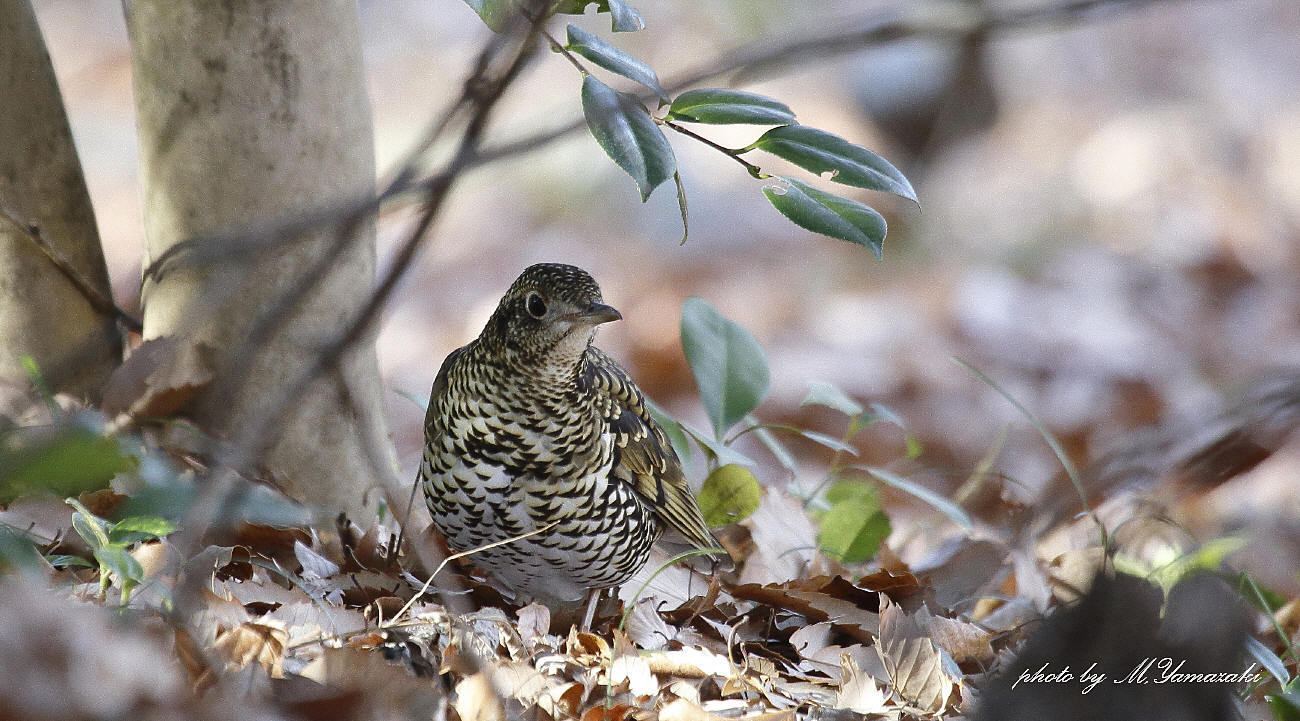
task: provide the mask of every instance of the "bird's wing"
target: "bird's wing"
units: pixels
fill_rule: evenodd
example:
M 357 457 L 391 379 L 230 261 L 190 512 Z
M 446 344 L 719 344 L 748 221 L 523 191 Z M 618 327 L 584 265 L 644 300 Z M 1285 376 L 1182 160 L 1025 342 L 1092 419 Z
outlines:
M 439 417 L 438 405 L 440 397 L 445 394 L 448 384 L 448 375 L 457 358 L 465 352 L 469 344 L 456 349 L 446 356 L 436 376 L 431 391 L 424 422 L 426 450 L 438 436 L 439 437 L 443 430 L 439 425 Z
M 720 545 L 711 533 L 684 476 L 679 459 L 658 422 L 650 414 L 643 394 L 630 377 L 619 365 L 600 350 L 593 347 L 588 349 L 583 379 L 603 402 L 602 407 L 614 438 L 617 460 L 613 473 L 615 477 L 631 485 L 649 504 L 668 527 L 676 531 L 698 549 L 721 549 Z

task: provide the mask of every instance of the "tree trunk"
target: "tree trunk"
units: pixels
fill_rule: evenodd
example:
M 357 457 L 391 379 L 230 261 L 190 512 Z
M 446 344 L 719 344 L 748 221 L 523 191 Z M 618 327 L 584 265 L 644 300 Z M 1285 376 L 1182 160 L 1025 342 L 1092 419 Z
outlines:
M 41 242 L 67 263 L 73 273 L 104 300 L 112 297 L 93 212 L 53 69 L 29 0 L 7 0 L 0 4 L 0 167 L 0 379 L 26 379 L 22 358 L 32 357 L 51 388 L 97 402 L 106 378 L 121 358 L 121 339 L 113 315 L 95 306 L 41 249 Z M 35 231 L 19 226 L 36 225 Z
M 375 192 L 373 142 L 355 4 L 349 0 L 182 2 L 171 0 L 132 0 L 128 11 L 145 198 L 146 268 L 184 240 L 291 219 Z M 229 357 L 260 319 L 342 235 L 334 228 L 317 229 L 252 254 L 168 265 L 159 275 L 147 272 L 142 292 L 145 337 L 176 336 L 217 349 L 217 381 L 187 409 L 200 426 L 222 438 L 236 437 L 246 421 L 280 397 L 322 348 L 356 315 L 375 282 L 374 226 L 366 221 L 350 232 L 362 234 L 272 336 L 249 357 Z M 375 508 L 374 485 L 390 483 L 395 465 L 385 422 L 373 339 L 366 339 L 292 404 L 281 435 L 261 462 L 290 495 L 331 512 L 342 510 L 363 521 Z M 367 442 L 379 438 L 379 464 L 368 462 Z M 236 375 L 242 383 L 222 384 Z

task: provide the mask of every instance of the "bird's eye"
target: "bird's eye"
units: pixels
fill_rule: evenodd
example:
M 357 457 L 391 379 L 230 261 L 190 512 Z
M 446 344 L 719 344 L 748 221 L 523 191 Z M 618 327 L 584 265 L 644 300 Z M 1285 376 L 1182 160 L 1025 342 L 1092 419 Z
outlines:
M 540 318 L 545 315 L 547 308 L 546 304 L 540 296 L 536 293 L 530 293 L 526 300 L 526 308 L 529 314 L 536 318 Z

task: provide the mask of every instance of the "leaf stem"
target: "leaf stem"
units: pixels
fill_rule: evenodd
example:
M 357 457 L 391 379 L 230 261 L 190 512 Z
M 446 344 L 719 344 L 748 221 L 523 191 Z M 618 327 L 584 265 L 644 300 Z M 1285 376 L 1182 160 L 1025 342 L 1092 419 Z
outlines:
M 540 34 L 548 43 L 551 49 L 564 57 L 579 71 L 584 78 L 590 74 L 589 72 L 571 51 L 557 40 L 547 31 L 543 29 Z
M 655 122 L 704 144 L 730 157 L 743 166 L 751 176 L 757 179 L 765 179 L 771 177 L 769 174 L 763 173 L 760 167 L 741 158 L 740 153 L 745 151 L 725 147 L 682 126 L 668 119 L 655 118 Z

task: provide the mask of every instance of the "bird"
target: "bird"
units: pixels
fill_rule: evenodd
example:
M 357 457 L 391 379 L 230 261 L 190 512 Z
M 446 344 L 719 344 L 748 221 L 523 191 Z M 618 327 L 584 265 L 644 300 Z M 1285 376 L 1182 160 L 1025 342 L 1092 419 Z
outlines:
M 620 312 L 604 302 L 599 286 L 589 273 L 573 265 L 546 263 L 528 266 L 507 290 L 477 338 L 447 355 L 434 382 L 424 424 L 425 442 L 417 479 L 435 524 L 453 551 L 476 551 L 467 559 L 493 577 L 514 599 L 564 606 L 588 597 L 587 626 L 600 591 L 622 585 L 646 564 L 652 546 L 667 533 L 677 543 L 721 558 L 725 569 L 732 560 L 709 530 L 674 449 L 634 380 L 615 360 L 592 344 L 598 326 L 623 319 Z

